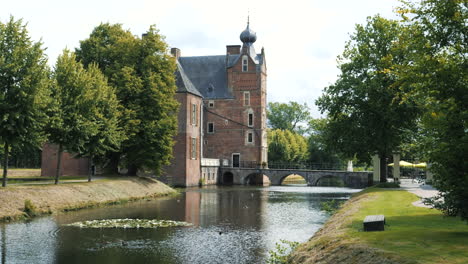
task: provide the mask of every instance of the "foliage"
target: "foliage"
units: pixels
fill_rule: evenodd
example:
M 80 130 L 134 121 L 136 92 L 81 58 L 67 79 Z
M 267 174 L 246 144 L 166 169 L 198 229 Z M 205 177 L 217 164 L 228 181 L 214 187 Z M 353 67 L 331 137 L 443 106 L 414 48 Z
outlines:
M 123 30 L 121 25 L 101 24 L 94 29 L 89 38 L 80 42 L 80 48 L 76 49 L 77 57 L 86 66 L 96 63 L 108 79 L 110 84 L 115 87 L 122 114 L 119 119 L 119 123 L 126 137 L 119 151 L 110 154 L 112 170 L 116 173 L 119 160 L 126 164 L 130 175 L 135 175 L 138 169 L 145 168 L 153 169 L 159 175 L 163 165 L 168 164 L 172 155 L 173 138 L 177 128 L 176 112 L 178 106 L 175 96 L 176 87 L 174 74 L 176 67 L 174 59 L 166 53 L 167 45 L 155 27 L 151 26 L 142 38 L 135 37 L 130 31 Z
M 323 202 L 320 204 L 321 210 L 326 212 L 330 214 L 333 214 L 340 209 L 344 202 L 344 201 L 334 199 L 332 200 Z
M 299 242 L 290 241 L 286 240 L 280 240 L 280 242 L 275 244 L 275 249 L 269 251 L 269 257 L 267 261 L 268 264 L 284 264 L 288 263 L 288 257 L 290 252 L 295 250 L 299 245 Z
M 468 115 L 468 81 L 467 62 L 468 46 L 466 21 L 468 20 L 468 3 L 463 0 L 440 1 L 432 0 L 424 0 L 416 3 L 407 3 L 402 7 L 398 9 L 407 28 L 408 35 L 405 41 L 409 51 L 408 55 L 412 63 L 399 66 L 397 73 L 405 86 L 407 98 L 416 98 L 423 113 L 421 119 L 419 146 L 425 154 L 425 158 L 431 165 L 430 169 L 434 175 L 434 185 L 441 193 L 444 203 L 436 207 L 441 209 L 448 215 L 461 215 L 463 219 L 468 220 L 468 164 L 465 159 L 468 151 L 468 129 L 467 125 Z
M 168 227 L 189 226 L 193 225 L 190 223 L 177 221 L 167 220 L 145 219 L 131 219 L 125 218 L 127 219 L 113 219 L 93 220 L 73 223 L 66 226 L 73 226 L 83 228 L 125 228 L 123 229 L 130 228 L 149 228 Z
M 31 202 L 32 201 L 28 199 L 24 201 L 24 213 L 25 213 L 27 217 L 33 217 L 37 215 L 37 209 L 35 205 Z
M 102 155 L 105 151 L 114 149 L 119 145 L 121 138 L 121 134 L 117 125 L 118 120 L 117 101 L 113 89 L 107 85 L 106 79 L 95 65 L 90 65 L 87 71 L 82 64 L 76 61 L 75 54 L 65 50 L 62 55 L 58 58 L 53 75 L 54 79 L 54 83 L 51 88 L 53 101 L 49 109 L 50 122 L 47 128 L 50 142 L 58 144 L 60 154 L 64 149 L 76 153 L 80 156 L 89 156 Z M 60 176 L 60 162 L 58 162 L 56 177 Z
M 397 151 L 403 139 L 402 135 L 404 131 L 413 127 L 418 110 L 410 99 L 404 100 L 400 95 L 398 79 L 392 71 L 395 64 L 399 64 L 405 61 L 405 52 L 397 45 L 402 29 L 396 21 L 385 19 L 379 16 L 367 18 L 367 25 L 356 25 L 356 32 L 352 34 L 339 61 L 340 76 L 334 84 L 326 88 L 323 95 L 316 101 L 322 113 L 327 113 L 329 119 L 326 129 L 326 142 L 349 158 L 355 157 L 361 161 L 369 161 L 371 155 L 378 154 L 381 159 L 381 182 L 386 182 L 386 160 L 393 152 Z
M 301 163 L 307 160 L 307 144 L 306 139 L 302 136 L 296 133 L 292 132 L 288 130 L 274 129 L 276 130 L 268 130 L 268 141 L 269 145 L 268 150 L 268 154 L 269 162 Z
M 288 130 L 302 135 L 306 132 L 306 128 L 302 125 L 307 123 L 310 118 L 309 108 L 306 103 L 302 105 L 296 102 L 283 103 L 275 102 L 270 102 L 267 109 L 268 115 L 268 124 L 271 129 L 275 129 Z
M 0 142 L 3 146 L 3 164 L 4 170 L 2 186 L 6 186 L 6 182 L 8 162 L 8 158 L 11 148 L 33 147 L 37 148 L 41 145 L 45 138 L 42 132 L 42 128 L 46 121 L 47 117 L 44 111 L 47 104 L 48 94 L 49 70 L 47 66 L 47 61 L 41 42 L 33 42 L 28 35 L 26 27 L 21 20 L 15 21 L 12 16 L 6 24 L 0 23 L 0 132 Z
M 311 119 L 309 122 L 309 129 L 308 148 L 309 156 L 308 160 L 310 163 L 325 164 L 338 164 L 342 163 L 342 160 L 337 153 L 330 148 L 327 143 L 326 138 L 326 134 L 327 119 L 321 118 L 316 119 Z

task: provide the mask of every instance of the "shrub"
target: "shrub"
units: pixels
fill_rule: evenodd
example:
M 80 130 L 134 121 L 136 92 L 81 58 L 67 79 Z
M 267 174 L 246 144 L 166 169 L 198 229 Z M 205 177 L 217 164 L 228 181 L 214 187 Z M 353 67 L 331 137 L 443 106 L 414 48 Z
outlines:
M 325 211 L 330 214 L 333 214 L 342 206 L 343 202 L 344 201 L 336 200 L 329 200 L 331 201 L 327 201 L 323 202 L 320 204 L 322 212 L 323 211 Z
M 36 206 L 30 201 L 32 200 L 27 199 L 24 203 L 24 213 L 25 213 L 27 217 L 33 217 L 37 215 L 37 211 Z
M 289 254 L 299 246 L 299 242 L 290 241 L 286 240 L 280 240 L 280 243 L 276 243 L 275 249 L 269 251 L 269 257 L 267 261 L 267 264 L 286 264 Z

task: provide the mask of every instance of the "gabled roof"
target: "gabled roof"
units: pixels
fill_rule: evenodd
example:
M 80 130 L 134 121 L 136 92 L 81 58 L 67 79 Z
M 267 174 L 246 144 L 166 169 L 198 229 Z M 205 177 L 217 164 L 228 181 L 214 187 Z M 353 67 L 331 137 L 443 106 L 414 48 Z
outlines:
M 180 64 L 181 63 L 177 62 L 176 81 L 177 88 L 177 92 L 186 92 L 191 93 L 198 96 L 203 97 L 190 80 L 186 75 L 184 70 Z
M 188 92 L 202 97 L 206 99 L 232 99 L 233 95 L 229 91 L 227 81 L 227 73 L 226 69 L 235 65 L 242 54 L 234 54 L 232 55 L 195 56 L 193 57 L 179 57 L 177 64 L 178 70 L 176 74 L 177 80 L 178 92 Z M 262 54 L 256 54 L 253 59 L 257 66 L 257 69 L 263 62 Z
M 195 86 L 204 98 L 218 99 L 233 98 L 233 97 L 229 92 L 227 87 L 226 64 L 226 55 L 216 55 L 214 56 L 181 57 L 178 60 L 185 70 L 185 73 Z M 234 62 L 239 55 L 229 55 L 229 63 Z

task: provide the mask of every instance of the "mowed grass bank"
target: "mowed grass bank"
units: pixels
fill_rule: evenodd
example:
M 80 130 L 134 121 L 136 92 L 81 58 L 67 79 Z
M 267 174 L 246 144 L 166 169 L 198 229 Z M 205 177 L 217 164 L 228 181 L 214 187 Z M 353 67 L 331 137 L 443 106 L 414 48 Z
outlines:
M 34 214 L 38 215 L 79 209 L 140 199 L 168 195 L 176 193 L 176 191 L 168 186 L 160 182 L 150 178 L 140 177 L 117 177 L 113 179 L 97 180 L 92 182 L 74 183 L 68 183 L 56 185 L 11 185 L 4 188 L 0 188 L 0 220 L 4 221 L 22 219 L 29 216 L 25 214 L 25 204 L 28 199 L 30 201 L 28 207 L 32 205 Z
M 327 223 L 311 240 L 301 245 L 290 257 L 290 263 L 339 263 L 343 264 L 352 263 L 430 263 L 437 264 L 448 263 L 463 264 L 468 263 L 468 225 L 459 218 L 445 217 L 437 210 L 412 206 L 412 202 L 420 199 L 415 195 L 403 190 L 394 190 L 371 188 L 353 196 Z M 387 224 L 384 232 L 363 232 L 362 222 L 366 215 L 384 214 Z

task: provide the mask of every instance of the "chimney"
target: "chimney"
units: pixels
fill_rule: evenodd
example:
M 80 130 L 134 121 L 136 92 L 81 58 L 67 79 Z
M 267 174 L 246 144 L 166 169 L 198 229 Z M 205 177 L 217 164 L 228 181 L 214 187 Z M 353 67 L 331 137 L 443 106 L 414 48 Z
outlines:
M 232 55 L 236 54 L 240 54 L 240 51 L 241 45 L 228 45 L 226 46 L 227 52 L 227 54 L 231 54 Z
M 177 61 L 181 55 L 181 53 L 180 49 L 176 48 L 171 48 L 171 53 L 176 59 Z

